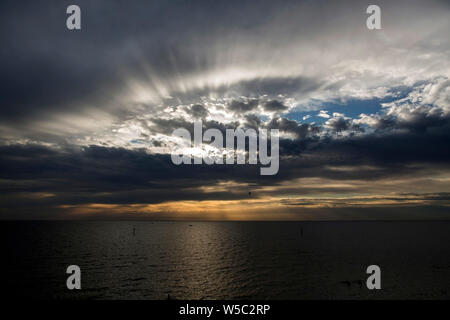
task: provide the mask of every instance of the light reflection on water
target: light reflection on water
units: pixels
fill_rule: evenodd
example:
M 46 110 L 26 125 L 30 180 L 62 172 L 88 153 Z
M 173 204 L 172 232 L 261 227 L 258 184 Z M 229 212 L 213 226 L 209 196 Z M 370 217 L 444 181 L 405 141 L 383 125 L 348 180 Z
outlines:
M 13 296 L 27 296 L 37 298 L 141 299 L 165 299 L 169 296 L 178 299 L 305 299 L 366 298 L 450 298 L 450 222 L 141 222 L 121 221 L 114 222 L 1 222 L 2 250 L 6 255 L 6 292 Z M 364 285 L 366 277 L 365 268 L 371 264 L 378 264 L 382 269 L 382 290 L 375 292 L 367 290 Z M 72 264 L 80 265 L 82 272 L 82 291 L 68 291 L 65 286 L 65 268 Z M 133 237 L 133 227 L 137 231 Z M 304 230 L 302 237 L 300 227 Z

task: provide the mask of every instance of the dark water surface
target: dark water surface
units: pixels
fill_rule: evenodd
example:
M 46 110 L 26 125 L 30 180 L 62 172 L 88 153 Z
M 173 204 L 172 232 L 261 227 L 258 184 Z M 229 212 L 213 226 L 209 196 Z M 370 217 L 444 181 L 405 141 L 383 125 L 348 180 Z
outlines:
M 0 222 L 3 278 L 2 283 L 3 295 L 11 297 L 90 299 L 166 299 L 168 295 L 177 299 L 339 299 L 380 298 L 413 299 L 450 299 L 450 222 L 264 222 L 76 222 Z M 382 290 L 370 291 L 365 287 L 367 265 L 380 265 L 382 273 Z M 73 264 L 79 265 L 82 273 L 82 290 L 69 291 L 66 287 L 66 267 Z

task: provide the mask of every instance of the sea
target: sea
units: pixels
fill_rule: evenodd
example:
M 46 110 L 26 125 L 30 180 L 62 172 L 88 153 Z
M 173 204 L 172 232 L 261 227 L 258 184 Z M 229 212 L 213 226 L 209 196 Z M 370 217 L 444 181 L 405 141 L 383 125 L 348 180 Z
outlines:
M 0 223 L 2 263 L 2 295 L 8 298 L 49 299 L 154 299 L 158 300 L 173 299 L 279 299 L 283 300 L 312 299 L 450 299 L 450 221 L 370 221 L 258 222 L 141 221 L 10 221 Z M 80 266 L 81 290 L 69 290 L 66 284 L 67 268 L 72 265 Z M 369 289 L 367 268 L 373 264 L 380 268 L 380 289 Z

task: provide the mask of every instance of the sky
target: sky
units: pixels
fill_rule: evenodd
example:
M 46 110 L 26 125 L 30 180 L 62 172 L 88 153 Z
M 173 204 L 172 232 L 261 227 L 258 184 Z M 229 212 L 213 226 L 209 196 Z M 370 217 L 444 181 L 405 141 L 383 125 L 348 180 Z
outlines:
M 77 1 L 32 2 L 2 1 L 0 5 L 0 182 L 0 219 L 145 219 L 168 220 L 331 220 L 448 219 L 450 214 L 450 3 L 446 1 L 194 1 L 168 0 L 142 1 Z M 276 176 L 260 176 L 259 165 L 173 165 L 170 156 L 176 142 L 171 132 L 179 127 L 192 130 L 194 121 L 202 121 L 204 128 L 278 129 L 280 133 L 280 166 Z M 81 9 L 81 30 L 67 30 L 66 7 L 76 3 Z M 367 7 L 376 3 L 381 9 L 381 30 L 370 30 L 366 27 Z

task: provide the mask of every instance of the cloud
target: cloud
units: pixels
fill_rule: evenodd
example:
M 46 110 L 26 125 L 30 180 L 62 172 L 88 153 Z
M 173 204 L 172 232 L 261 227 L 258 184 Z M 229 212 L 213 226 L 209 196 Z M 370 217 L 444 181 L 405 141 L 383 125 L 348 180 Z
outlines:
M 346 118 L 341 114 L 337 113 L 333 113 L 333 117 L 326 121 L 324 125 L 324 127 L 328 128 L 329 129 L 333 132 L 353 131 L 354 132 L 362 132 L 365 130 L 359 124 L 355 123 L 354 123 L 353 119 L 347 118 Z
M 325 6 L 320 2 L 302 1 L 260 1 L 192 2 L 144 1 L 126 5 L 104 0 L 94 2 L 79 0 L 82 11 L 82 32 L 70 32 L 64 28 L 65 4 L 27 4 L 27 9 L 13 1 L 2 1 L 0 13 L 3 47 L 8 49 L 0 57 L 2 76 L 0 83 L 0 163 L 1 213 L 13 213 L 20 208 L 46 207 L 51 213 L 67 205 L 96 211 L 99 204 L 118 205 L 109 209 L 120 211 L 122 206 L 170 203 L 173 210 L 180 201 L 244 201 L 250 187 L 267 198 L 262 206 L 281 198 L 299 194 L 324 197 L 338 194 L 348 198 L 357 193 L 380 193 L 384 201 L 397 201 L 382 192 L 414 193 L 417 201 L 442 201 L 429 206 L 439 207 L 444 200 L 423 195 L 448 192 L 450 117 L 448 15 L 450 8 L 446 1 L 403 1 L 381 4 L 384 29 L 375 32 L 365 29 L 366 4 L 359 1 L 335 1 Z M 280 173 L 273 177 L 261 177 L 256 166 L 173 166 L 170 160 L 171 132 L 180 127 L 192 130 L 194 120 L 202 120 L 204 128 L 217 128 L 223 132 L 228 128 L 280 129 Z M 300 123 L 315 114 L 323 119 L 320 124 Z M 345 205 L 333 198 L 329 205 Z M 304 197 L 300 206 L 304 208 L 309 200 Z M 328 201 L 319 203 L 324 209 Z
M 204 106 L 200 105 L 194 105 L 187 109 L 188 114 L 192 115 L 194 118 L 198 119 L 202 119 L 206 117 L 209 113 L 207 109 Z
M 362 114 L 360 118 L 355 120 L 355 123 L 364 124 L 372 127 L 378 130 L 405 130 L 413 132 L 422 133 L 432 130 L 439 130 L 446 127 L 450 118 L 450 102 L 448 98 L 450 91 L 450 82 L 444 78 L 421 84 L 416 87 L 404 98 L 392 101 L 392 102 L 383 104 L 384 108 L 384 112 L 380 114 L 374 114 L 370 115 Z
M 240 101 L 234 100 L 228 105 L 229 110 L 239 113 L 245 113 L 251 111 L 257 107 L 259 103 L 257 99 L 251 99 L 247 101 Z
M 354 207 L 356 202 L 367 207 L 372 203 L 387 201 L 392 205 L 402 199 L 407 204 L 427 201 L 438 206 L 449 199 L 445 195 L 448 176 L 448 151 L 429 141 L 432 145 L 426 151 L 414 149 L 412 144 L 400 144 L 407 146 L 397 151 L 398 143 L 387 144 L 393 137 L 370 141 L 361 138 L 336 141 L 330 144 L 322 143 L 320 148 L 305 149 L 303 157 L 282 157 L 282 171 L 275 177 L 260 177 L 256 166 L 188 166 L 182 167 L 171 164 L 169 156 L 149 154 L 142 150 L 131 151 L 127 149 L 95 147 L 62 150 L 30 145 L 1 147 L 0 213 L 11 217 L 12 212 L 21 212 L 30 208 L 39 209 L 35 216 L 40 217 L 39 210 L 47 208 L 51 211 L 61 212 L 72 206 L 78 207 L 89 213 L 91 204 L 99 204 L 95 212 L 107 213 L 110 205 L 114 205 L 126 212 L 140 206 L 172 203 L 171 208 L 183 205 L 183 201 L 192 201 L 194 206 L 202 206 L 201 201 L 248 201 L 248 190 L 252 190 L 255 198 L 270 206 L 278 199 L 288 198 L 305 199 L 309 195 L 322 198 L 331 194 L 340 196 L 331 198 L 327 201 L 315 199 L 313 207 L 323 208 L 332 203 L 342 207 Z M 423 153 L 422 157 L 411 162 L 410 153 Z M 389 158 L 378 153 L 380 147 L 388 151 Z M 358 194 L 358 198 L 342 200 L 342 196 Z M 367 143 L 371 146 L 364 154 L 360 145 Z M 363 196 L 372 198 L 375 193 L 380 195 L 372 200 L 365 200 Z M 252 206 L 243 204 L 243 213 Z M 406 194 L 392 195 L 401 191 Z M 144 210 L 151 211 L 152 206 Z M 427 166 L 427 162 L 434 165 Z
M 247 128 L 251 128 L 257 130 L 262 127 L 263 127 L 261 119 L 255 114 L 247 114 L 246 116 L 245 114 L 245 119 L 244 126 Z
M 425 7 L 420 1 L 402 1 L 398 4 L 383 3 L 383 10 L 390 13 L 383 18 L 390 31 L 371 32 L 362 27 L 355 32 L 355 26 L 360 25 L 367 6 L 359 2 L 337 1 L 327 7 L 307 1 L 294 1 L 281 5 L 266 1 L 256 4 L 250 1 L 239 2 L 240 12 L 235 11 L 236 1 L 205 6 L 199 3 L 176 4 L 159 1 L 123 6 L 108 1 L 78 2 L 83 12 L 83 25 L 89 26 L 89 31 L 76 33 L 60 27 L 60 13 L 65 11 L 65 4 L 49 5 L 30 5 L 26 11 L 12 1 L 4 1 L 0 19 L 5 29 L 12 30 L 3 40 L 8 50 L 0 59 L 4 81 L 0 87 L 3 106 L 0 111 L 1 134 L 17 139 L 54 140 L 66 135 L 67 128 L 71 129 L 70 135 L 92 135 L 98 127 L 98 122 L 108 117 L 110 126 L 128 119 L 136 113 L 158 114 L 161 104 L 203 104 L 202 97 L 237 99 L 242 96 L 254 99 L 267 95 L 267 99 L 276 100 L 280 94 L 292 99 L 297 108 L 302 109 L 313 102 L 384 97 L 392 87 L 411 84 L 445 74 L 449 67 L 447 34 L 449 5 L 442 1 L 429 1 Z M 187 9 L 198 18 L 194 20 L 184 14 Z M 55 120 L 64 124 L 55 128 Z M 266 14 L 266 19 L 261 19 L 261 14 Z M 45 47 L 34 44 L 46 43 Z
M 274 112 L 280 112 L 285 111 L 289 108 L 281 102 L 277 100 L 272 100 L 264 103 L 264 110 Z
M 320 127 L 313 125 L 315 124 L 298 123 L 297 121 L 288 119 L 283 117 L 279 118 L 274 118 L 265 126 L 269 129 L 278 129 L 283 132 L 295 134 L 297 139 L 303 139 L 309 136 L 316 134 L 320 131 Z
M 325 118 L 329 118 L 331 117 L 328 113 L 328 111 L 324 110 L 320 110 L 318 114 L 316 115 L 319 117 Z

